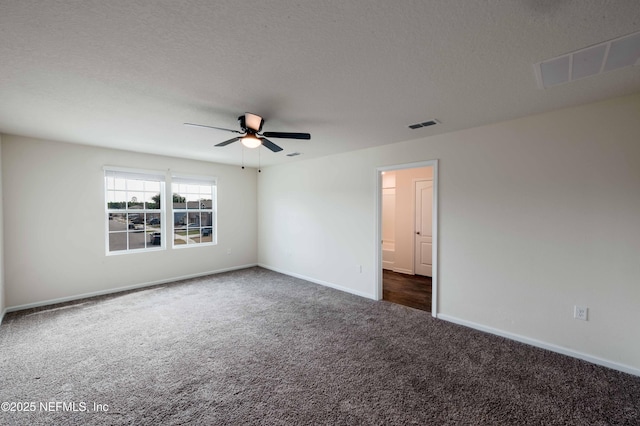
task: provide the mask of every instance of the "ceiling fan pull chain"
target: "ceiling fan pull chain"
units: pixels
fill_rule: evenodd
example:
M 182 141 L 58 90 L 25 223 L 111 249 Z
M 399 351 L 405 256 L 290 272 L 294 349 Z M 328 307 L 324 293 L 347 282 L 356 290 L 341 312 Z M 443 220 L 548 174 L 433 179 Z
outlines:
M 260 147 L 258 147 L 259 161 L 259 163 L 258 172 L 261 173 L 261 151 Z
M 242 168 L 244 171 L 245 166 L 244 165 L 244 145 L 241 145 L 242 159 Z

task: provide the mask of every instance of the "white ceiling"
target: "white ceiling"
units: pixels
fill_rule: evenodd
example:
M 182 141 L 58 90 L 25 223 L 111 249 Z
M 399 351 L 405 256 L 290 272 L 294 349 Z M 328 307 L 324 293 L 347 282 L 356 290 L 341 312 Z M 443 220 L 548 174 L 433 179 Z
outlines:
M 276 154 L 261 147 L 261 164 L 270 165 L 429 136 L 640 91 L 640 66 L 633 66 L 547 89 L 538 89 L 534 69 L 535 63 L 640 30 L 640 0 L 442 0 L 438 1 L 344 0 L 297 1 L 293 0 L 59 0 L 55 1 L 0 0 L 0 132 L 239 165 L 242 157 L 240 142 L 218 149 L 212 145 L 235 136 L 228 132 L 182 126 L 183 121 L 235 129 L 237 116 L 247 111 L 262 115 L 266 121 L 263 131 L 311 132 L 311 141 L 274 139 L 285 151 Z M 406 126 L 435 118 L 442 124 L 412 131 Z M 245 163 L 257 165 L 258 150 L 245 150 Z M 295 150 L 304 154 L 293 159 L 284 155 Z

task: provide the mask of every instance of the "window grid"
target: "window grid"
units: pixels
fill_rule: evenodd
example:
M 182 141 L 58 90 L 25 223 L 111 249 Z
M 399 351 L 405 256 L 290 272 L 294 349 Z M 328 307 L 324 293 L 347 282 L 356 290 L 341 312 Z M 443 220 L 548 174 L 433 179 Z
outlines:
M 107 254 L 127 253 L 154 250 L 163 248 L 162 228 L 164 213 L 163 201 L 164 197 L 164 186 L 163 177 L 138 173 L 132 173 L 113 171 L 105 171 L 107 227 Z
M 185 180 L 175 176 L 172 184 L 173 210 L 173 247 L 178 248 L 217 244 L 216 225 L 216 184 L 212 181 Z

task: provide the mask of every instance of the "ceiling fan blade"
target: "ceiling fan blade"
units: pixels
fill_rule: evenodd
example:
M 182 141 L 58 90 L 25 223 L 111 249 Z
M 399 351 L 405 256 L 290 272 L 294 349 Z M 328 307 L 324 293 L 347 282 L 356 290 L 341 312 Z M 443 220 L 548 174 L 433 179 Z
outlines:
M 262 145 L 274 152 L 278 152 L 283 150 L 284 149 L 269 140 L 263 137 L 262 139 L 261 137 Z
M 252 113 L 246 112 L 245 115 L 245 124 L 248 129 L 251 129 L 257 132 L 261 131 L 262 126 L 264 122 L 264 120 L 262 117 Z
M 228 145 L 237 141 L 240 140 L 240 137 L 236 137 L 231 139 L 230 139 L 226 141 L 219 143 L 214 146 L 219 147 L 220 147 Z
M 204 125 L 191 123 L 183 123 L 184 125 L 198 127 L 208 128 L 226 131 L 230 132 L 237 133 L 241 134 L 242 132 L 235 130 L 224 128 L 217 127 Z
M 300 133 L 278 132 L 264 132 L 263 136 L 268 137 L 279 138 L 300 139 L 308 140 L 311 139 L 311 135 L 308 133 Z

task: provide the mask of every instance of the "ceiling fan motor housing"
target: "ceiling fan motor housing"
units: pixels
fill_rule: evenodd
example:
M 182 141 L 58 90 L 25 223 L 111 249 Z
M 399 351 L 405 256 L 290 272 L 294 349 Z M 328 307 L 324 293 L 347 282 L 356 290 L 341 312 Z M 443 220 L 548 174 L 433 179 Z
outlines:
M 249 113 L 245 113 L 245 114 L 238 117 L 239 124 L 242 131 L 248 133 L 257 133 L 261 131 L 265 120 L 261 117 L 254 114 Z M 253 121 L 254 127 L 248 126 L 246 118 L 249 114 L 251 121 Z M 259 125 L 255 129 L 256 119 L 259 119 Z

